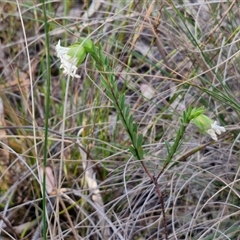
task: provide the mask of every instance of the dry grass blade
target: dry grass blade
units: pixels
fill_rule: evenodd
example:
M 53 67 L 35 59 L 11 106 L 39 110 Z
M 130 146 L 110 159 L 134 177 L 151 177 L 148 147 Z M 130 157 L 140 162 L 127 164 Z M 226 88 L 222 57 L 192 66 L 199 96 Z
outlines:
M 9 187 L 9 185 L 11 182 L 11 175 L 10 171 L 7 171 L 8 167 L 10 163 L 10 155 L 9 151 L 6 146 L 8 143 L 7 134 L 5 129 L 0 129 L 0 179 L 1 187 L 2 191 L 6 191 Z M 4 108 L 2 98 L 0 98 L 0 126 L 6 126 L 5 120 L 4 117 Z
M 109 239 L 110 235 L 110 230 L 108 226 L 105 225 L 107 224 L 104 218 L 105 213 L 104 204 L 102 198 L 96 178 L 96 174 L 93 169 L 93 165 L 90 159 L 87 159 L 87 155 L 85 151 L 83 151 L 83 146 L 79 139 L 78 138 L 77 142 L 79 146 L 79 150 L 81 155 L 81 162 L 83 166 L 83 168 L 85 179 L 86 182 L 93 201 L 97 206 L 97 212 L 99 220 L 99 224 L 101 228 L 102 236 L 103 234 L 104 239 Z M 81 129 L 78 134 L 78 137 L 84 130 L 85 129 Z
M 92 15 L 98 11 L 101 6 L 101 4 L 105 1 L 103 0 L 93 0 L 91 3 L 91 4 L 85 12 L 83 16 L 81 17 L 85 20 L 89 19 L 89 17 L 90 19 Z
M 43 236 L 50 239 L 122 240 L 126 239 L 163 240 L 197 239 L 206 240 L 240 239 L 239 195 L 240 187 L 239 147 L 240 91 L 240 6 L 238 0 L 174 0 L 168 1 L 146 0 L 115 0 L 45 1 L 49 26 L 50 54 L 46 53 L 46 34 L 44 28 L 43 3 L 38 1 L 2 0 L 0 4 L 0 176 L 0 239 L 37 239 Z M 91 56 L 87 55 L 84 63 L 78 66 L 77 73 L 81 78 L 73 80 L 64 76 L 55 52 L 55 46 L 60 38 L 63 47 L 71 46 L 78 38 L 91 39 L 97 49 L 103 51 L 109 75 L 113 76 L 119 96 L 125 95 L 125 102 L 133 116 L 129 121 L 138 123 L 138 133 L 143 135 L 144 159 L 139 163 L 128 150 L 131 143 L 117 114 L 112 103 L 106 96 L 107 91 L 97 67 Z M 168 154 L 181 124 L 180 118 L 188 108 L 205 106 L 207 116 L 226 128 L 226 134 L 221 134 L 215 142 L 210 137 L 189 122 L 174 153 Z M 43 212 L 41 185 L 42 165 L 45 154 L 47 158 L 46 166 L 51 166 L 54 174 L 47 167 L 47 229 L 43 234 L 42 221 Z M 44 127 L 46 123 L 46 100 L 50 97 L 49 124 L 47 149 L 44 149 Z M 47 90 L 46 79 L 49 72 L 51 78 L 50 95 Z M 157 197 L 155 186 L 162 192 L 161 206 Z M 164 163 L 170 154 L 173 159 L 165 169 Z M 141 162 L 148 168 L 152 181 L 142 167 Z M 78 129 L 84 129 L 83 137 L 77 138 Z M 46 59 L 49 55 L 51 65 L 46 69 Z M 165 209 L 166 220 L 163 219 L 162 205 Z

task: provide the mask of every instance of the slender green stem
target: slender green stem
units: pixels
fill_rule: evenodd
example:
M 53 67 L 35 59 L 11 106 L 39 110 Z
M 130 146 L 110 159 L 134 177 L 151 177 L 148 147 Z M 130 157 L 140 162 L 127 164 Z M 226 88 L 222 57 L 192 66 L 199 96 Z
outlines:
M 167 165 L 172 159 L 174 155 L 177 150 L 181 140 L 185 131 L 186 127 L 185 124 L 184 126 L 182 122 L 181 125 L 177 133 L 174 143 L 171 148 L 171 150 L 167 157 L 166 162 Z
M 50 54 L 50 47 L 49 36 L 48 31 L 49 33 L 49 27 L 47 18 L 45 0 L 42 0 L 43 11 L 44 15 L 44 25 L 45 33 L 46 53 L 46 73 L 47 83 L 46 94 L 45 119 L 45 126 L 44 147 L 44 155 L 43 164 L 44 168 L 43 181 L 43 199 L 42 203 L 43 211 L 43 219 L 42 217 L 43 225 L 43 239 L 46 240 L 47 238 L 46 234 L 47 230 L 46 219 L 47 221 L 46 204 L 46 177 L 45 170 L 47 163 L 47 157 L 48 137 L 48 124 L 50 104 Z

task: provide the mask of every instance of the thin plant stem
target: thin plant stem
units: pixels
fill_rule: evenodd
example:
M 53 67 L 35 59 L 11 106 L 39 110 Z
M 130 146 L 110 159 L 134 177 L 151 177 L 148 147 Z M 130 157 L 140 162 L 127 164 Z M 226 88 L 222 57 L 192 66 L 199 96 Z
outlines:
M 50 73 L 50 50 L 49 31 L 49 27 L 47 18 L 45 0 L 42 0 L 42 4 L 44 16 L 44 28 L 45 32 L 46 52 L 46 77 L 47 81 L 46 88 L 45 117 L 45 124 L 44 145 L 44 153 L 43 164 L 44 168 L 43 181 L 43 198 L 42 203 L 43 211 L 43 215 L 42 219 L 43 223 L 43 239 L 46 240 L 47 238 L 46 234 L 47 230 L 46 219 L 47 221 L 46 204 L 46 177 L 45 170 L 47 163 L 47 159 L 48 139 L 48 124 L 50 108 L 50 82 L 51 78 Z

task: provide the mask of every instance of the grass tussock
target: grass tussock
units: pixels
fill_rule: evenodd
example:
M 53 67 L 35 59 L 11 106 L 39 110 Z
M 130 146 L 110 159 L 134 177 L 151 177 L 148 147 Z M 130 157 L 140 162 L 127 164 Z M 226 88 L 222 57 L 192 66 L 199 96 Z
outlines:
M 240 187 L 239 174 L 240 60 L 240 6 L 238 1 L 201 1 L 108 0 L 100 1 L 25 1 L 5 0 L 0 3 L 0 196 L 0 239 L 7 239 L 164 239 L 206 239 L 240 239 L 239 196 Z M 96 47 L 97 57 L 89 53 L 76 72 L 82 77 L 73 79 L 63 74 L 55 49 L 59 39 L 66 48 L 80 39 L 90 38 Z M 219 135 L 217 141 L 213 141 L 208 134 L 199 130 L 191 121 L 185 121 L 188 109 L 205 107 L 207 116 L 226 128 L 226 133 Z

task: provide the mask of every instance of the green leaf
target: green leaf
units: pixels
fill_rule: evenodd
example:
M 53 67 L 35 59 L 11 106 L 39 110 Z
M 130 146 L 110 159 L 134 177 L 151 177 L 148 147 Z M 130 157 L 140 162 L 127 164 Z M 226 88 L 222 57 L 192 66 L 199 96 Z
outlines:
M 132 133 L 132 137 L 133 145 L 136 146 L 137 146 L 137 134 L 136 133 Z
M 133 124 L 133 115 L 131 114 L 128 119 L 128 124 L 130 128 L 131 125 L 131 129 L 130 129 L 132 133 L 133 131 L 133 126 L 132 128 Z
M 167 141 L 165 141 L 165 145 L 169 156 L 170 154 L 171 156 L 171 146 L 169 142 Z
M 194 108 L 192 109 L 189 117 L 192 119 L 198 117 L 198 116 L 203 114 L 205 111 L 205 109 L 203 105 L 202 107 L 196 108 Z
M 185 123 L 187 121 L 188 117 L 188 112 L 185 111 L 184 110 L 182 119 Z
M 88 38 L 89 39 L 84 39 L 83 44 L 83 46 L 86 52 L 92 54 L 94 54 L 96 50 L 93 42 Z
M 101 79 L 101 81 L 105 88 L 108 89 L 108 84 L 105 78 L 102 76 Z
M 144 152 L 142 147 L 140 147 L 137 149 L 138 151 L 139 160 L 142 160 L 144 157 Z
M 141 135 L 140 133 L 137 139 L 137 145 L 136 143 L 137 148 L 142 147 L 143 137 L 142 133 Z
M 128 119 L 128 117 L 130 113 L 130 107 L 128 106 L 127 105 L 123 111 L 123 114 L 125 119 Z
M 121 110 L 124 110 L 125 106 L 125 95 L 124 94 L 119 97 L 120 101 L 120 106 Z
M 131 114 L 129 117 L 128 122 L 128 126 L 131 133 L 132 134 L 136 133 L 136 131 L 134 131 L 133 115 Z
M 133 156 L 137 158 L 137 154 L 135 148 L 132 146 L 130 146 L 129 149 Z
M 117 96 L 119 92 L 118 87 L 115 81 L 115 78 L 110 78 L 111 80 L 112 85 L 113 85 L 114 92 Z M 125 99 L 124 97 L 124 101 L 125 103 Z
M 133 123 L 133 132 L 137 132 L 138 127 L 137 123 Z
M 106 93 L 109 98 L 114 102 L 115 99 L 111 91 L 112 90 L 106 89 Z
M 109 61 L 108 57 L 103 57 L 104 61 L 103 60 L 104 64 L 104 68 L 107 72 L 109 69 L 108 70 Z

